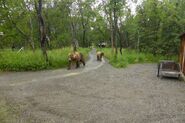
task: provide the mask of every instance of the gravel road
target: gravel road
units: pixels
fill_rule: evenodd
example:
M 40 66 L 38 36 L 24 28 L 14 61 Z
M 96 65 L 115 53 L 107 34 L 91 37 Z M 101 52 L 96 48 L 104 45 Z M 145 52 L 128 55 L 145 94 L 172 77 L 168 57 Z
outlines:
M 79 69 L 71 70 L 62 69 L 58 70 L 54 70 L 35 72 L 0 73 L 0 97 L 4 97 L 11 106 L 19 111 L 18 117 L 16 122 L 19 123 L 185 123 L 185 82 L 168 78 L 160 79 L 156 77 L 156 64 L 137 64 L 131 65 L 124 69 L 116 69 L 111 66 L 105 61 L 100 62 L 96 61 L 95 51 L 92 51 L 86 66 Z

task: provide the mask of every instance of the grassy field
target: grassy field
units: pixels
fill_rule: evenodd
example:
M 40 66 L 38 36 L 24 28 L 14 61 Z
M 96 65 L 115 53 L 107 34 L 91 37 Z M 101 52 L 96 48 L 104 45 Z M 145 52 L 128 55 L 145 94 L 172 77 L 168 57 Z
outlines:
M 67 62 L 68 53 L 71 52 L 71 48 L 64 48 L 62 49 L 57 49 L 48 51 L 49 63 L 46 63 L 40 50 L 37 50 L 33 53 L 32 51 L 28 50 L 23 51 L 19 53 L 15 51 L 7 50 L 0 51 L 0 72 L 3 71 L 34 71 L 48 69 L 54 69 L 63 68 L 67 67 L 68 61 Z M 174 56 L 170 58 L 168 58 L 164 56 L 153 56 L 152 54 L 148 53 L 137 53 L 136 51 L 132 50 L 124 49 L 123 51 L 123 55 L 118 54 L 117 58 L 116 60 L 113 54 L 112 56 L 111 48 L 105 48 L 101 49 L 96 49 L 105 52 L 105 56 L 108 60 L 109 58 L 109 63 L 115 67 L 119 68 L 123 68 L 127 66 L 128 64 L 141 63 L 145 63 L 158 62 L 159 60 L 170 59 L 177 60 L 177 56 Z M 86 59 L 90 50 L 89 48 L 80 48 L 79 51 L 81 52 L 85 55 Z
M 29 50 L 27 50 L 17 53 L 16 51 L 6 50 L 0 51 L 0 71 L 33 71 L 47 69 L 54 69 L 67 67 L 68 61 L 67 62 L 68 53 L 72 52 L 71 51 L 71 48 L 65 48 L 61 49 L 57 49 L 48 51 L 49 63 L 46 63 L 40 50 L 36 50 L 33 54 L 33 52 Z M 87 59 L 88 53 L 91 50 L 87 48 L 80 48 L 79 51 L 83 53 Z
M 128 64 L 141 63 L 155 63 L 160 61 L 161 60 L 165 60 L 169 59 L 177 61 L 177 56 L 172 56 L 169 58 L 161 55 L 155 56 L 151 55 L 153 54 L 147 53 L 137 53 L 136 51 L 132 50 L 125 49 L 124 48 L 123 53 L 121 56 L 120 52 L 117 57 L 117 58 L 116 60 L 113 54 L 112 56 L 111 48 L 105 48 L 101 49 L 97 49 L 104 52 L 105 53 L 105 57 L 109 60 L 109 63 L 115 67 L 119 68 L 123 68 L 127 66 Z

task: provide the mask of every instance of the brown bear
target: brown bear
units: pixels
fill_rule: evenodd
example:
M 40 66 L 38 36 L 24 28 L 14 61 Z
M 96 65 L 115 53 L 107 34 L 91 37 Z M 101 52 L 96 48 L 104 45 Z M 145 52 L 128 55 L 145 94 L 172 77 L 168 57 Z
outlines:
M 104 56 L 104 53 L 100 51 L 99 51 L 95 54 L 97 54 L 97 61 L 102 61 L 102 57 Z
M 80 65 L 80 61 L 85 67 L 85 60 L 82 53 L 78 52 L 72 52 L 74 53 L 69 53 L 68 58 L 69 66 L 68 64 L 68 69 L 71 69 L 71 66 L 74 61 L 76 63 L 76 67 L 77 69 Z

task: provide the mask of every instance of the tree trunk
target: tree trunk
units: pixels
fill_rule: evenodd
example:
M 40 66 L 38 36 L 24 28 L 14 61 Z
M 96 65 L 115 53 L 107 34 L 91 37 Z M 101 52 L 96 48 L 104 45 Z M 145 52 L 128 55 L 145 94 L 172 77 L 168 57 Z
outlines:
M 71 26 L 72 40 L 73 52 L 77 51 L 77 42 L 75 36 L 76 38 L 75 33 L 75 26 L 73 21 L 71 22 Z
M 48 58 L 47 52 L 46 49 L 46 29 L 44 20 L 42 16 L 42 0 L 40 0 L 38 2 L 38 7 L 37 4 L 36 0 L 35 2 L 35 6 L 37 13 L 39 25 L 40 39 L 41 48 L 43 53 L 43 55 L 47 63 L 49 61 Z
M 77 31 L 76 26 L 76 21 L 74 17 L 70 15 L 72 14 L 71 13 L 70 9 L 68 9 L 68 13 L 70 22 L 71 33 L 72 39 L 71 40 L 71 44 L 73 48 L 73 52 L 77 51 L 77 49 L 79 45 L 78 44 L 78 40 L 76 40 Z
M 86 26 L 84 18 L 84 16 L 81 4 L 82 4 L 82 1 L 80 0 L 78 0 L 79 4 L 79 11 L 81 16 L 81 20 L 83 32 L 82 38 L 83 46 L 84 48 L 86 45 Z
M 29 41 L 33 52 L 35 52 L 35 47 L 33 39 L 33 27 L 31 17 L 30 18 L 29 24 L 30 26 L 30 32 Z
M 118 51 L 117 46 L 117 31 L 118 25 L 117 27 L 117 22 L 118 18 L 117 20 L 116 10 L 117 12 L 116 7 L 117 2 L 118 1 L 114 0 L 113 14 L 114 22 L 114 27 L 113 31 L 114 29 L 113 34 L 113 38 L 115 39 L 113 39 L 115 43 L 115 58 L 117 58 Z
M 139 38 L 140 35 L 138 30 L 138 36 L 137 47 L 137 51 L 139 54 L 140 50 L 140 36 Z
M 123 36 L 121 35 L 123 35 L 119 29 L 118 31 L 119 37 L 120 49 L 120 53 L 122 56 L 123 43 L 122 45 L 123 40 Z
M 111 41 L 112 52 L 114 55 L 115 48 L 114 35 L 114 28 L 112 16 L 112 12 L 110 10 L 109 14 L 110 18 L 109 17 L 110 21 L 110 31 L 111 39 L 110 37 Z
M 83 42 L 83 46 L 85 47 L 86 45 L 86 33 L 85 26 L 83 26 L 83 40 L 82 38 Z

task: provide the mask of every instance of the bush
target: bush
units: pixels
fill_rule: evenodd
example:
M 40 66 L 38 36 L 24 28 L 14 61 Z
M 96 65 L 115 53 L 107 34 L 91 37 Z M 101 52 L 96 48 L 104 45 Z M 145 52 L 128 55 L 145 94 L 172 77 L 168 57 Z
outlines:
M 0 53 L 0 71 L 33 71 L 46 69 L 50 69 L 63 68 L 67 66 L 68 62 L 67 60 L 68 54 L 72 50 L 69 48 L 65 48 L 61 49 L 57 49 L 48 51 L 48 53 L 49 63 L 46 63 L 40 50 L 36 50 L 34 53 L 31 51 L 24 51 L 19 53 L 8 50 L 2 51 Z M 88 54 L 88 53 L 90 49 L 86 48 L 80 48 L 79 51 L 83 53 L 87 58 Z

